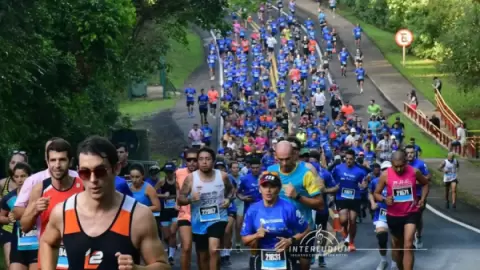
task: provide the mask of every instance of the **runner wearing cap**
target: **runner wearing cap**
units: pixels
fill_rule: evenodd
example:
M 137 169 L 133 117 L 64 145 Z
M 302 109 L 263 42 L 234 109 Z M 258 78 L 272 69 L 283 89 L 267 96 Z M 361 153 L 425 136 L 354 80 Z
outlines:
M 385 270 L 388 266 L 388 262 L 386 257 L 387 253 L 388 235 L 388 227 L 386 215 L 387 215 L 387 205 L 383 202 L 376 202 L 374 196 L 374 192 L 377 186 L 381 173 L 387 169 L 391 167 L 391 162 L 385 161 L 380 165 L 377 163 L 372 164 L 373 172 L 369 176 L 370 180 L 369 187 L 369 198 L 372 210 L 374 211 L 373 216 L 373 224 L 375 227 L 376 236 L 378 243 L 379 251 L 381 259 L 379 264 L 376 269 L 379 270 Z M 386 187 L 382 191 L 382 196 L 386 197 Z M 396 269 L 396 264 L 393 260 L 391 269 Z
M 410 270 L 414 269 L 414 261 L 413 242 L 417 224 L 420 217 L 420 207 L 423 207 L 429 190 L 428 180 L 424 177 L 422 173 L 411 166 L 407 164 L 406 155 L 404 151 L 398 151 L 392 154 L 392 167 L 387 169 L 380 177 L 374 193 L 376 202 L 385 202 L 387 206 L 387 222 L 392 238 L 392 257 L 397 263 L 399 269 Z M 416 185 L 417 181 L 423 185 L 422 190 L 422 198 L 416 197 Z M 386 186 L 387 192 L 386 198 L 381 194 Z
M 259 183 L 262 200 L 253 204 L 246 213 L 241 233 L 242 237 L 243 243 L 253 249 L 261 249 L 260 253 L 256 255 L 250 267 L 251 270 L 264 269 L 299 269 L 295 259 L 291 258 L 289 252 L 289 247 L 297 242 L 303 240 L 310 230 L 308 222 L 294 204 L 287 200 L 280 198 L 279 194 L 282 188 L 282 183 L 278 174 L 274 172 L 265 172 L 261 177 Z
M 162 235 L 168 247 L 168 260 L 171 265 L 173 265 L 175 260 L 174 260 L 177 243 L 176 244 L 177 221 L 178 212 L 176 202 L 177 193 L 175 176 L 176 166 L 173 162 L 167 162 L 160 170 L 166 174 L 164 181 L 159 181 L 155 186 L 155 190 L 157 191 L 158 197 L 161 201 L 162 205 L 159 218 Z
M 277 173 L 280 177 L 282 184 L 282 188 L 280 195 L 282 198 L 288 200 L 295 205 L 305 220 L 309 224 L 309 228 L 313 230 L 315 226 L 312 215 L 312 210 L 322 211 L 324 207 L 324 204 L 321 192 L 320 180 L 314 167 L 310 163 L 298 161 L 298 150 L 294 149 L 293 144 L 300 145 L 296 142 L 296 138 L 291 138 L 292 142 L 288 141 L 282 141 L 277 144 L 276 157 L 279 163 L 269 167 L 267 171 Z M 313 247 L 316 242 L 306 238 L 301 247 L 297 250 L 299 254 L 295 254 L 300 258 L 300 263 L 301 269 L 308 270 L 310 267 L 311 259 L 316 255 L 316 251 Z

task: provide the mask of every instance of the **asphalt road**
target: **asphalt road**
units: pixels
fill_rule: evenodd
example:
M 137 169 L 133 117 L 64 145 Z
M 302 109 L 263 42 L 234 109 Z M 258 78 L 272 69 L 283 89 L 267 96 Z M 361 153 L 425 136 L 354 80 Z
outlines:
M 415 252 L 416 262 L 415 269 L 445 270 L 450 269 L 479 269 L 480 261 L 478 254 L 480 250 L 480 235 L 472 231 L 450 222 L 438 216 L 427 210 L 424 214 L 425 227 L 423 235 L 424 249 Z M 353 269 L 375 269 L 379 261 L 379 255 L 377 249 L 377 243 L 374 232 L 374 228 L 368 216 L 362 224 L 358 224 L 358 229 L 356 242 L 357 252 L 329 257 L 325 258 L 329 269 L 342 269 L 346 270 Z M 367 119 L 366 107 L 370 99 L 375 99 L 377 103 L 381 105 L 386 115 L 395 112 L 393 108 L 373 85 L 369 79 L 365 79 L 364 93 L 360 94 L 356 84 L 355 76 L 353 72 L 353 62 L 349 64 L 349 72 L 346 78 L 341 77 L 339 62 L 334 59 L 330 64 L 332 77 L 340 86 L 343 100 L 349 100 L 361 118 Z M 240 254 L 232 252 L 232 266 L 228 267 L 232 269 L 248 269 L 248 254 L 244 252 Z M 302 23 L 309 15 L 297 9 L 297 16 Z M 206 84 L 208 80 L 208 75 L 198 74 L 199 83 Z M 198 268 L 195 262 L 195 255 L 192 255 L 193 261 L 192 269 Z M 215 132 L 217 121 L 211 121 Z M 351 31 L 351 29 L 337 29 L 337 31 Z M 177 251 L 177 265 L 172 268 L 179 269 Z M 462 217 L 468 221 L 468 216 Z M 317 30 L 319 38 L 321 33 Z

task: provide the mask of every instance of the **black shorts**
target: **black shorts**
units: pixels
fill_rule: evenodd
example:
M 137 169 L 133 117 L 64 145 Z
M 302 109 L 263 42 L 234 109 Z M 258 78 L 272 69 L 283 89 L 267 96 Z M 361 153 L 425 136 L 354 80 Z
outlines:
M 274 52 L 274 48 L 268 47 L 268 52 Z
M 287 253 L 287 270 L 295 270 L 300 269 L 299 262 L 298 264 L 298 259 L 294 258 L 291 258 Z M 254 259 L 253 257 L 254 263 L 250 265 L 250 270 L 260 270 L 262 269 L 262 265 L 261 254 L 262 253 L 255 255 Z
M 310 259 L 315 257 L 318 253 L 316 247 L 317 241 L 315 235 L 316 237 L 316 235 L 315 231 L 308 233 L 302 240 L 298 241 L 292 245 L 289 249 L 290 254 L 291 258 L 295 259 L 304 258 Z
M 308 48 L 303 48 L 303 51 L 306 56 L 307 54 L 308 56 L 309 52 Z
M 315 223 L 319 229 L 326 230 L 329 218 L 329 214 L 328 212 L 326 213 L 316 212 L 315 221 Z M 320 226 L 322 227 L 319 227 Z
M 187 226 L 191 227 L 191 222 L 187 220 L 178 220 L 177 222 L 177 226 L 179 227 L 183 226 Z
M 10 263 L 18 263 L 28 267 L 31 264 L 37 263 L 38 261 L 38 250 L 31 250 L 19 251 L 15 246 L 14 250 L 13 247 L 10 253 Z
M 360 63 L 362 63 L 364 61 L 360 59 L 356 59 L 355 62 Z
M 211 103 L 210 106 L 211 109 L 216 109 L 217 105 L 218 104 L 215 104 Z
M 420 219 L 420 212 L 415 212 L 403 217 L 397 217 L 391 216 L 387 214 L 387 223 L 391 233 L 394 237 L 398 238 L 402 238 L 404 233 L 404 226 L 407 224 L 418 224 L 418 223 Z
M 186 106 L 193 106 L 194 105 L 194 101 L 186 101 Z
M 228 216 L 233 218 L 234 219 L 238 218 L 237 217 L 237 215 L 236 211 L 234 212 L 228 212 Z
M 5 231 L 2 229 L 0 229 L 0 245 L 2 245 L 2 246 L 7 243 L 10 243 L 15 239 L 13 234 L 9 232 Z
M 361 212 L 360 211 L 362 201 L 357 199 L 351 200 L 345 199 L 347 200 L 336 200 L 336 205 L 339 210 L 343 210 L 345 209 L 354 211 L 357 213 Z
M 208 108 L 200 108 L 199 110 L 200 114 L 207 115 L 208 113 Z
M 454 183 L 458 184 L 458 179 L 455 179 L 455 180 L 448 182 L 444 182 L 444 186 L 446 187 L 450 187 L 452 183 Z
M 357 79 L 357 83 L 364 82 L 364 79 Z
M 322 112 L 324 108 L 324 106 L 314 106 L 316 107 L 316 111 L 318 112 Z
M 329 64 L 323 64 L 323 69 L 329 69 Z
M 277 108 L 276 104 L 269 104 L 268 108 L 269 106 L 269 109 L 276 109 Z
M 224 236 L 226 227 L 228 223 L 224 221 L 220 221 L 213 224 L 209 227 L 207 229 L 207 233 L 202 235 L 200 234 L 193 234 L 193 242 L 195 242 L 196 249 L 202 251 L 207 251 L 209 247 L 209 238 L 216 238 L 221 240 L 222 241 Z

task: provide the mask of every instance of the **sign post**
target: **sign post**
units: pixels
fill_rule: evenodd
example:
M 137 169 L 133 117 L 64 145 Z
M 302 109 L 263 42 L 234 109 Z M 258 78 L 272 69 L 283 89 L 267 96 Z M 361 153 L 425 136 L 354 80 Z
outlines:
M 395 38 L 395 40 L 398 46 L 402 47 L 402 54 L 403 58 L 402 65 L 405 66 L 406 51 L 406 47 L 410 46 L 414 39 L 413 33 L 410 30 L 406 29 L 401 29 L 396 33 Z

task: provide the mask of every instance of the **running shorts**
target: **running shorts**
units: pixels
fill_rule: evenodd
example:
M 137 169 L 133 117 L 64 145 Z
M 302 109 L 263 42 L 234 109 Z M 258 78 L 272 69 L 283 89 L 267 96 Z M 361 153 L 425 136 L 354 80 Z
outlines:
M 216 103 L 210 103 L 210 108 L 212 109 L 216 109 L 217 105 Z
M 234 200 L 235 205 L 237 210 L 237 216 L 243 216 L 244 214 L 244 202 L 240 200 L 236 199 L 238 200 Z
M 387 223 L 391 233 L 394 237 L 399 238 L 403 237 L 404 231 L 404 226 L 407 224 L 418 224 L 418 223 L 420 219 L 420 212 L 413 212 L 415 213 L 410 213 L 406 216 L 401 217 L 391 216 L 387 214 Z
M 262 270 L 262 262 L 261 253 L 256 255 L 255 256 L 253 259 L 253 264 L 250 265 L 250 270 Z M 295 258 L 290 258 L 288 254 L 287 255 L 287 270 L 295 270 L 300 269 L 300 267 L 297 259 Z
M 318 226 L 316 227 L 321 226 L 320 228 L 323 230 L 326 230 L 329 218 L 329 212 L 322 213 L 317 211 L 315 217 L 315 224 Z
M 186 101 L 186 106 L 193 106 L 194 105 L 194 101 Z
M 336 205 L 339 210 L 343 210 L 345 209 L 354 211 L 358 214 L 360 211 L 362 201 L 360 200 L 355 199 L 353 200 L 336 200 Z
M 7 243 L 10 243 L 15 239 L 13 234 L 2 229 L 0 229 L 0 245 L 2 245 L 2 246 Z
M 202 251 L 207 251 L 209 247 L 208 242 L 209 244 L 209 238 L 214 238 L 223 239 L 225 232 L 226 227 L 228 223 L 224 221 L 220 221 L 213 224 L 209 227 L 207 229 L 207 233 L 205 234 L 193 234 L 193 240 L 195 243 L 196 249 Z
M 191 222 L 187 220 L 177 220 L 177 226 L 179 227 L 183 226 L 187 226 L 191 227 Z
M 199 108 L 200 115 L 201 114 L 205 116 L 208 114 L 208 108 Z

